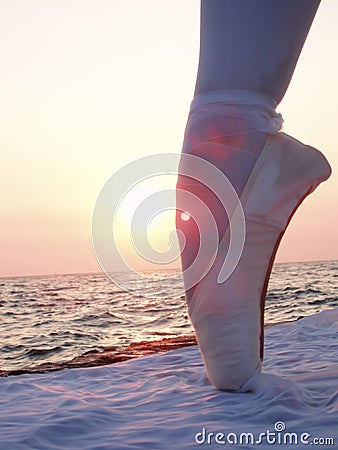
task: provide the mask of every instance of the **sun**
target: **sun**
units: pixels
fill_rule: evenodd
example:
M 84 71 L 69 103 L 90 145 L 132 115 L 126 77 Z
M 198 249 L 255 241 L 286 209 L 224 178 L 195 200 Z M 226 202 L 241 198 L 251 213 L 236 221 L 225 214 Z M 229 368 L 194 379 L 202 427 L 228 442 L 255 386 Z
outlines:
M 176 206 L 175 201 L 176 178 L 172 177 L 162 176 L 161 177 L 144 180 L 131 187 L 121 199 L 113 219 L 113 231 L 114 239 L 121 255 L 124 256 L 130 266 L 134 266 L 136 260 L 141 259 L 145 249 L 150 248 L 154 255 L 158 255 L 162 267 L 163 262 L 168 254 L 168 265 L 179 257 L 179 246 L 175 231 Z M 147 203 L 147 200 L 155 194 L 161 193 L 161 190 L 170 190 L 171 195 L 173 196 L 168 205 L 160 197 L 158 201 Z M 190 216 L 185 212 L 185 220 L 189 220 Z M 145 255 L 149 252 L 145 251 Z

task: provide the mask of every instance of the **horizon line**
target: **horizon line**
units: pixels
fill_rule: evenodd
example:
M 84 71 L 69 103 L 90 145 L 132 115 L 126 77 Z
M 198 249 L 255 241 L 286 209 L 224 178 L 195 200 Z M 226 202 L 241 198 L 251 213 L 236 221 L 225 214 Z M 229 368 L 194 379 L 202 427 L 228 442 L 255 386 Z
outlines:
M 53 273 L 22 275 L 0 275 L 0 279 L 19 278 L 50 277 L 55 276 L 86 275 L 104 275 L 108 277 L 102 269 L 101 271 L 95 272 L 87 271 L 89 272 L 79 272 Z M 329 262 L 334 262 L 338 261 L 338 259 L 323 259 L 319 260 L 310 260 L 292 261 L 288 261 L 274 262 L 273 266 L 274 265 L 291 264 L 310 263 Z M 182 270 L 179 268 L 171 268 L 154 270 L 154 269 L 145 268 L 143 269 L 137 269 L 140 271 L 152 271 L 154 272 L 159 271 L 178 270 Z M 130 271 L 114 271 L 114 273 L 124 272 L 125 273 L 132 272 L 136 271 L 131 269 Z

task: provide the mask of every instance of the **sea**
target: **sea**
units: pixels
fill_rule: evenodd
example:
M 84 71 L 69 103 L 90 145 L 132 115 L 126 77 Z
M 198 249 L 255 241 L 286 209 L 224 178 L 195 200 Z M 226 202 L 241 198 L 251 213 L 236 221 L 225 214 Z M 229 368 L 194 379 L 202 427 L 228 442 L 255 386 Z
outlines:
M 30 369 L 45 363 L 57 364 L 91 352 L 102 352 L 108 348 L 121 349 L 133 343 L 186 336 L 194 336 L 187 312 L 185 299 L 182 293 L 183 281 L 178 270 L 167 271 L 143 272 L 143 282 L 132 274 L 125 273 L 123 289 L 102 273 L 0 278 L 0 310 L 2 314 L 0 325 L 1 342 L 0 357 L 0 371 L 10 371 Z M 296 320 L 315 313 L 338 306 L 338 261 L 322 261 L 318 262 L 283 263 L 274 265 L 269 284 L 265 309 L 265 324 L 270 325 L 282 322 Z

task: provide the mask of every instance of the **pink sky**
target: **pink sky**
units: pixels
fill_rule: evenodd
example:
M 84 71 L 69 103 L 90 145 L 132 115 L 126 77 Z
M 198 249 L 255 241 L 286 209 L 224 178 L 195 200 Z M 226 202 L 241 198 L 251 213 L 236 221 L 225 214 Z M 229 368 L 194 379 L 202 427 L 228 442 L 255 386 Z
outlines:
M 46 2 L 15 0 L 0 4 L 0 54 L 2 65 L 0 80 L 4 90 L 0 106 L 1 192 L 0 276 L 99 271 L 91 243 L 91 216 L 99 191 L 110 176 L 127 163 L 143 156 L 155 153 L 180 151 L 187 114 L 193 92 L 198 60 L 199 30 L 199 2 L 195 0 L 159 2 L 155 0 L 125 1 L 104 0 L 99 3 L 89 0 Z M 333 169 L 333 177 L 307 199 L 292 221 L 278 253 L 277 262 L 338 259 L 337 156 L 336 130 L 338 121 L 338 62 L 336 57 L 338 4 L 335 0 L 325 0 L 320 7 L 286 97 L 278 108 L 285 120 L 285 131 L 300 140 L 320 149 L 330 161 Z

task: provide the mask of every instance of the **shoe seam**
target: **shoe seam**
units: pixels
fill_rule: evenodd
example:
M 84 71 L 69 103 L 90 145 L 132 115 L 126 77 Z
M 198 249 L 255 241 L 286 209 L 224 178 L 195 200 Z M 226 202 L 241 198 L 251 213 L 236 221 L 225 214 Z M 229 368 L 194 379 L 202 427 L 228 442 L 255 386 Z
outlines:
M 254 216 L 246 215 L 246 221 L 260 224 L 270 226 L 274 228 L 280 230 L 278 231 L 283 231 L 284 229 L 284 227 L 278 223 L 273 221 L 268 220 L 255 217 Z

